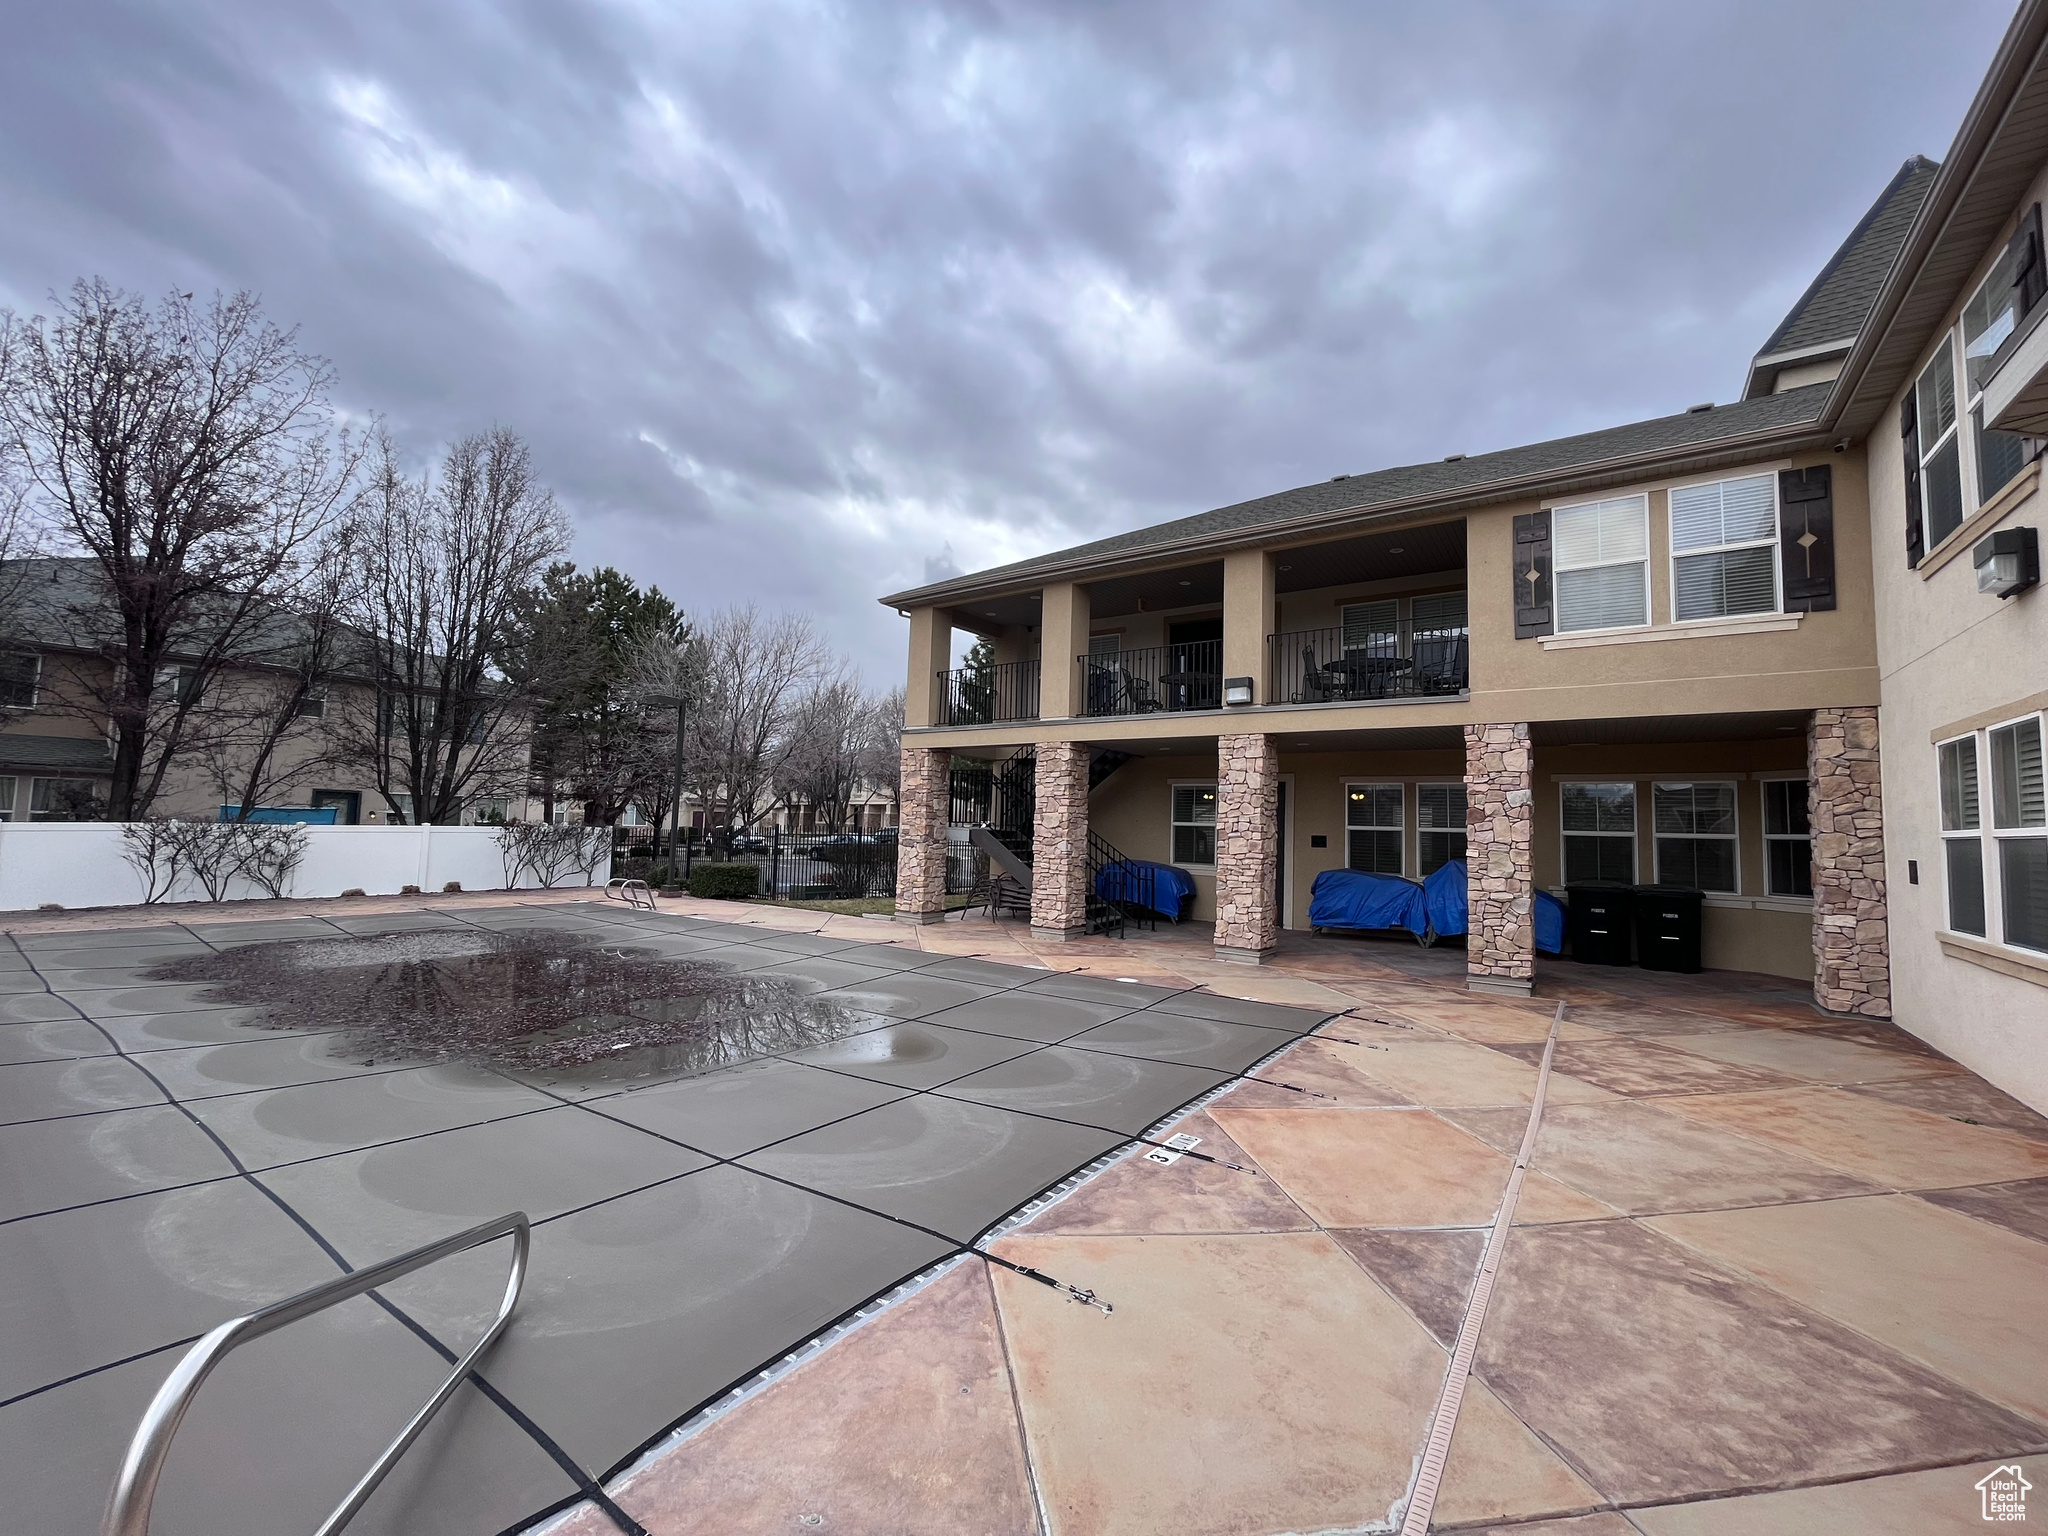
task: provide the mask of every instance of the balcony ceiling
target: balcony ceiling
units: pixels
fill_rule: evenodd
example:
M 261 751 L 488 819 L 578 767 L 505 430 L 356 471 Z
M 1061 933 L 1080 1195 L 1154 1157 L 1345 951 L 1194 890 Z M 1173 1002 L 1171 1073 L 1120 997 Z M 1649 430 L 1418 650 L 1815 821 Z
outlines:
M 1466 564 L 1465 524 L 1462 520 L 1398 529 L 1275 552 L 1275 587 L 1278 594 L 1462 570 Z
M 1092 619 L 1220 604 L 1223 598 L 1223 564 L 1220 560 L 1190 566 L 1118 577 L 1088 585 Z
M 1784 711 L 1701 715 L 1681 715 L 1574 721 L 1541 721 L 1532 726 L 1532 741 L 1538 749 L 1582 745 L 1600 746 L 1721 741 L 1759 741 L 1803 739 L 1809 717 L 1805 712 Z

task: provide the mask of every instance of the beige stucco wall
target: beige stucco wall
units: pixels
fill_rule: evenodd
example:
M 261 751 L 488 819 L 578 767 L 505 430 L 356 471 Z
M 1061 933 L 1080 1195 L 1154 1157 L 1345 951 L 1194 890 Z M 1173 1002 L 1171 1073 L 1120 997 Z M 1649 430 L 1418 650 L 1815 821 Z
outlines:
M 1873 429 L 1864 450 L 1872 487 L 1873 577 L 1883 622 L 1877 638 L 1883 698 L 1880 716 L 1894 1013 L 1898 1023 L 2035 1108 L 2048 1112 L 2048 987 L 1944 955 L 1935 937 L 1947 922 L 1933 735 L 1972 716 L 2017 713 L 2016 703 L 2048 690 L 2048 591 L 2038 587 L 2009 601 L 1979 594 L 1966 548 L 1938 569 L 1906 567 L 1903 461 L 1895 402 Z M 2048 524 L 2048 499 L 2035 490 L 1975 538 L 1997 527 Z M 2011 232 L 2001 230 L 1962 296 L 1969 294 Z M 2042 178 L 2014 208 L 2015 215 L 2048 193 L 2048 178 Z M 1979 760 L 1987 822 L 1990 799 L 1988 766 Z M 1999 914 L 1988 913 L 1995 937 Z M 1966 493 L 1966 513 L 1977 501 Z

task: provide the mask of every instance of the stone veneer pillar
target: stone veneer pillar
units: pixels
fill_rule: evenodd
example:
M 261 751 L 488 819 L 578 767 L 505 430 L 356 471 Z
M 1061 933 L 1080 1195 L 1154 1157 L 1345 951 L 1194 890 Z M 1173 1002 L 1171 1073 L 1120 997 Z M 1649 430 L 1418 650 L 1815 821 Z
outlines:
M 1087 839 L 1089 830 L 1088 781 L 1091 749 L 1083 743 L 1055 742 L 1037 747 L 1035 775 L 1035 824 L 1033 830 L 1031 928 L 1033 938 L 1058 941 L 1082 936 L 1086 930 Z
M 1824 1010 L 1891 1018 L 1887 893 L 1881 790 L 1878 710 L 1874 705 L 1815 710 L 1808 732 L 1808 787 L 1812 850 L 1814 998 Z
M 1257 964 L 1273 951 L 1277 943 L 1275 897 L 1279 774 L 1277 746 L 1267 734 L 1220 736 L 1218 744 L 1219 770 L 1216 839 L 1216 888 L 1215 955 L 1219 960 Z
M 947 837 L 950 815 L 950 752 L 905 745 L 901 750 L 901 819 L 898 837 L 896 921 L 923 924 L 944 920 L 947 865 Z
M 1533 910 L 1533 755 L 1527 723 L 1499 723 L 1464 727 L 1466 748 L 1468 911 L 1468 989 L 1524 995 L 1532 990 L 1534 961 Z

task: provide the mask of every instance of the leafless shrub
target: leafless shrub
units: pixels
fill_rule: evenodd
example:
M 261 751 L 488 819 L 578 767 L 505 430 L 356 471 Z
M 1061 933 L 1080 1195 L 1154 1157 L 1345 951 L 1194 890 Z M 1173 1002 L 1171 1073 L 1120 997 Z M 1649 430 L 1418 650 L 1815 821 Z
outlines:
M 542 822 L 502 824 L 495 833 L 508 888 L 517 887 L 522 874 L 530 873 L 542 888 L 554 889 L 574 874 L 581 873 L 585 884 L 593 883 L 595 871 L 609 850 L 611 831 L 608 827 L 560 826 Z
M 234 825 L 241 844 L 239 873 L 273 898 L 282 898 L 310 844 L 310 838 L 304 826 L 299 824 L 243 824 Z
M 143 904 L 159 904 L 167 899 L 186 869 L 186 845 L 179 829 L 183 825 L 163 818 L 125 823 L 122 828 L 123 856 L 138 872 L 144 884 Z

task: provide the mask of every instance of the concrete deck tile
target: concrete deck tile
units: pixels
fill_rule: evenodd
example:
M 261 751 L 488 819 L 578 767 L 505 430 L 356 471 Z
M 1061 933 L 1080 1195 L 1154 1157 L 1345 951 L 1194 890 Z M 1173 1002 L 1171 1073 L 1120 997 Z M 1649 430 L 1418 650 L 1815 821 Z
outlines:
M 1745 1273 L 1991 1399 L 2048 1425 L 2048 1332 L 2040 1328 L 2040 1310 L 2018 1299 L 2048 1297 L 2048 1246 L 1908 1196 L 1888 1195 L 1648 1219 L 1646 1225 Z
M 1930 1045 L 1889 1021 L 1870 1019 L 1843 1019 L 1838 1016 L 1824 1016 L 1810 1027 L 1811 1033 L 1952 1065 L 1950 1059 Z
M 1481 1228 L 1453 1230 L 1333 1229 L 1329 1235 L 1415 1316 L 1446 1350 L 1454 1348 L 1489 1234 Z
M 1307 1009 L 1318 1014 L 1340 1013 L 1356 1005 L 1351 997 L 1320 982 L 1259 967 L 1225 963 L 1178 968 L 1192 980 L 1199 979 L 1213 996 L 1209 1000 L 1233 999 L 1282 1007 Z M 1250 1023 L 1266 1022 L 1254 1013 L 1230 1011 L 1206 1015 Z M 1192 1005 L 1208 994 L 1197 994 L 1181 1001 Z
M 986 1266 L 977 1259 L 956 1267 L 611 1490 L 616 1501 L 654 1536 L 709 1536 L 815 1528 L 847 1536 L 1011 1536 L 1036 1529 L 1033 1496 Z M 588 1507 L 566 1525 L 560 1536 L 617 1536 L 614 1525 Z
M 1783 1091 L 1672 1098 L 1666 1108 L 1728 1131 L 1781 1145 L 1851 1174 L 1894 1189 L 1944 1188 L 2048 1176 L 2048 1145 L 2008 1131 L 1964 1124 L 1925 1111 L 1837 1089 L 1807 1088 Z
M 58 1061 L 113 1054 L 115 1048 L 98 1026 L 73 1018 L 0 1025 L 0 1065 Z
M 1093 1289 L 1116 1304 L 1113 1318 L 1069 1305 L 1051 1290 L 998 1270 L 995 1281 L 1034 1468 L 1053 1536 L 1220 1536 L 1251 1531 L 1322 1531 L 1383 1522 L 1406 1491 L 1412 1460 L 1440 1384 L 1446 1357 L 1425 1332 L 1321 1233 L 1195 1237 L 1011 1237 L 995 1246 L 1004 1256 Z
M 1306 1038 L 1276 1059 L 1259 1067 L 1257 1075 L 1247 1079 L 1218 1103 L 1231 1108 L 1273 1107 L 1281 1108 L 1368 1107 L 1407 1105 L 1410 1101 L 1356 1068 L 1356 1058 L 1372 1054 L 1314 1038 Z M 1327 1103 L 1259 1081 L 1261 1077 L 1326 1094 L 1331 1098 Z
M 1660 1037 L 1659 1044 L 1735 1064 L 1756 1066 L 1810 1082 L 1839 1084 L 1887 1081 L 1957 1073 L 1960 1069 L 1947 1062 L 1871 1047 L 1810 1030 L 1760 1030 Z
M 1550 1018 L 1519 1009 L 1490 1009 L 1474 1007 L 1460 1010 L 1430 1010 L 1430 1022 L 1451 1036 L 1484 1045 L 1543 1043 L 1549 1034 Z M 1414 1012 L 1403 1009 L 1403 1017 L 1415 1018 Z
M 1432 1105 L 1525 1105 L 1532 1102 L 1539 1074 L 1536 1065 L 1492 1047 L 1464 1041 L 1417 1041 L 1390 1042 L 1383 1051 L 1336 1047 L 1356 1069 L 1388 1085 L 1415 1102 Z M 1547 1092 L 1548 1103 L 1609 1101 L 1615 1096 L 1606 1089 L 1577 1080 L 1554 1068 Z
M 1342 1012 L 1349 1005 L 1346 999 L 1333 999 L 1333 1006 L 1298 1006 L 1206 991 L 1197 991 L 1179 995 L 1155 1005 L 1152 1011 L 1176 1013 L 1181 1016 L 1224 1021 L 1271 1029 L 1294 1035 L 1306 1034 L 1333 1014 Z
M 1654 1102 L 1627 1100 L 1594 1105 L 1547 1105 L 1532 1166 L 1555 1179 L 1628 1214 L 1709 1209 L 1876 1193 L 1879 1187 L 1785 1149 L 1734 1135 L 1664 1111 Z M 1442 1116 L 1510 1156 L 1519 1148 L 1527 1116 L 1520 1110 L 1445 1109 Z
M 2007 1130 L 2048 1143 L 2048 1118 L 1974 1075 L 1963 1074 L 1939 1078 L 1850 1086 L 1857 1093 L 1961 1121 Z
M 2034 1455 L 1872 1478 L 1820 1487 L 1783 1490 L 1703 1503 L 1637 1509 L 1630 1512 L 1643 1536 L 1929 1536 L 1933 1533 L 1988 1530 L 1982 1515 L 1982 1499 L 1974 1484 L 2001 1466 L 2019 1465 L 2030 1483 L 2048 1487 L 2048 1456 Z
M 159 1104 L 87 1116 L 78 1116 L 0 1127 L 0 1221 L 234 1174 L 233 1166 L 213 1142 L 175 1106 Z
M 1921 1192 L 1919 1198 L 2048 1244 L 2048 1178 L 2008 1183 Z
M 111 1055 L 0 1066 L 0 1124 L 10 1124 L 166 1102 L 166 1097 L 136 1065 Z
M 1510 1171 L 1510 1160 L 1440 1118 L 1421 1110 L 1366 1110 L 1227 1109 L 1218 1104 L 1211 1115 L 1321 1225 L 1332 1228 L 1477 1226 L 1493 1220 Z M 1524 1182 L 1517 1220 L 1534 1222 L 1595 1220 L 1615 1213 L 1608 1207 L 1533 1172 Z
M 1795 1084 L 1800 1079 L 1759 1067 L 1730 1064 L 1644 1040 L 1616 1037 L 1605 1040 L 1560 1041 L 1553 1056 L 1553 1071 L 1626 1096 L 1736 1092 Z M 1541 1058 L 1541 1046 L 1515 1045 L 1495 1048 L 1531 1062 Z
M 1526 1423 L 1573 1461 L 1608 1498 L 1625 1503 L 1650 1502 L 1789 1482 L 1859 1476 L 1932 1460 L 1973 1458 L 2036 1442 L 2041 1429 L 1873 1341 L 1630 1220 L 1517 1229 L 1509 1242 L 1476 1363 L 1480 1375 Z
M 1022 1229 L 1034 1234 L 1075 1235 L 1297 1231 L 1312 1229 L 1313 1222 L 1272 1179 L 1260 1173 L 1244 1173 L 1188 1158 L 1163 1166 L 1134 1153 L 1072 1192 Z M 1168 1134 L 1186 1133 L 1201 1138 L 1196 1151 L 1256 1168 L 1256 1162 L 1207 1112 L 1197 1111 L 1174 1123 Z
M 1437 1528 L 1486 1519 L 1522 1518 L 1592 1509 L 1605 1502 L 1601 1495 L 1524 1424 L 1481 1380 L 1468 1380 L 1431 1523 Z
M 946 1234 L 962 1243 L 1079 1167 L 1126 1142 L 1128 1136 L 930 1095 L 918 1095 L 863 1113 L 748 1155 L 742 1162 L 765 1173 Z

